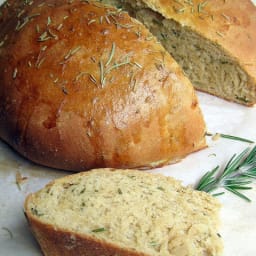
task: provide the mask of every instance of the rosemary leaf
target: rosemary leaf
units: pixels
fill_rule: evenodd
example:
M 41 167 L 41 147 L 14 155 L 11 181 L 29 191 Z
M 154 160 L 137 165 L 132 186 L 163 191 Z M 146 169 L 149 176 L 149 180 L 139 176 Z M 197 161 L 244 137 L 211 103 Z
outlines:
M 226 190 L 227 190 L 239 197 L 247 201 L 247 202 L 251 202 L 251 200 L 247 197 L 241 193 L 234 189 L 230 188 L 227 187 Z
M 214 136 L 218 135 L 222 138 L 233 140 L 238 141 L 250 143 L 254 143 L 254 141 L 244 138 L 231 135 L 230 135 L 219 133 L 211 134 L 213 133 L 206 133 L 206 136 Z
M 250 186 L 256 178 L 256 145 L 252 148 L 248 147 L 239 154 L 234 154 L 230 159 L 221 172 L 219 166 L 215 167 L 212 171 L 207 172 L 200 180 L 196 187 L 197 190 L 204 191 L 209 193 L 219 188 L 222 188 L 229 191 L 239 197 L 249 202 L 252 201 L 241 192 L 242 191 L 249 190 L 253 188 Z M 224 194 L 224 192 L 211 194 L 215 196 Z
M 100 228 L 92 230 L 92 232 L 96 233 L 105 231 L 107 230 L 103 227 L 104 228 Z
M 108 60 L 105 65 L 106 68 L 111 62 L 115 53 L 115 49 L 116 47 L 114 42 L 112 45 L 112 47 L 111 52 Z

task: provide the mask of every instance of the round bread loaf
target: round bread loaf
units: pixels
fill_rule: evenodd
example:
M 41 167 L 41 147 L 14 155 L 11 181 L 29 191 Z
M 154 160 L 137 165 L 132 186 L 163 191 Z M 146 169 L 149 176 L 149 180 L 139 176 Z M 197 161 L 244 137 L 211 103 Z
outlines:
M 131 18 L 123 11 L 92 1 L 37 0 L 31 1 L 15 1 L 7 1 L 1 8 L 0 31 L 0 137 L 25 157 L 39 164 L 62 169 L 78 171 L 95 167 L 150 168 L 176 161 L 190 153 L 205 147 L 205 125 L 193 87 L 175 62 L 149 32 L 137 21 Z

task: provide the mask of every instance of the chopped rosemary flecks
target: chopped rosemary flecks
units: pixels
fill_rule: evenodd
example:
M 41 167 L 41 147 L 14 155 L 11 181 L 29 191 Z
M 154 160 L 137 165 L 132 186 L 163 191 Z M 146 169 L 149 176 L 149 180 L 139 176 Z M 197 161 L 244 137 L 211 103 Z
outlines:
M 46 41 L 50 39 L 54 39 L 57 40 L 58 38 L 59 37 L 55 34 L 48 28 L 48 29 L 41 34 L 37 40 L 38 42 L 42 42 Z
M 238 155 L 234 154 L 226 165 L 222 171 L 219 171 L 220 167 L 218 165 L 212 170 L 206 173 L 200 180 L 195 189 L 206 192 L 211 193 L 216 190 L 220 188 L 227 190 L 241 198 L 249 202 L 252 201 L 240 191 L 252 189 L 251 185 L 256 178 L 256 145 L 252 148 L 248 147 Z M 223 192 L 213 194 L 215 196 L 225 194 Z
M 37 24 L 35 29 L 37 33 L 40 33 L 40 28 L 38 24 Z
M 106 67 L 110 64 L 115 53 L 115 50 L 116 46 L 114 42 L 113 41 L 112 47 L 109 58 L 105 65 L 105 67 Z
M 95 77 L 91 74 L 89 76 L 90 81 L 94 83 L 95 84 L 97 84 L 97 81 Z
M 96 20 L 94 19 L 92 19 L 86 24 L 89 25 L 96 22 Z
M 47 26 L 49 26 L 50 25 L 52 21 L 50 16 L 48 16 L 47 19 Z
M 36 208 L 31 208 L 31 210 L 32 214 L 38 216 L 39 217 L 44 215 L 44 214 L 39 212 Z
M 221 37 L 224 37 L 224 34 L 218 31 L 216 31 L 216 34 Z
M 75 82 L 79 81 L 82 76 L 87 75 L 91 75 L 87 72 L 79 72 L 78 75 L 77 74 L 74 80 Z
M 16 67 L 13 72 L 13 75 L 12 76 L 14 80 L 17 76 L 18 70 Z
M 91 232 L 97 233 L 106 231 L 107 230 L 103 227 L 101 228 L 93 229 Z
M 255 143 L 254 141 L 244 138 L 231 135 L 224 134 L 220 133 L 214 133 L 216 134 L 208 133 L 207 131 L 206 136 L 219 136 L 219 137 L 232 140 L 245 142 L 250 143 Z
M 41 58 L 41 59 L 37 61 L 36 65 L 35 65 L 38 70 L 42 64 L 45 60 L 47 58 Z
M 164 188 L 160 186 L 156 188 L 159 190 L 164 191 Z
M 201 13 L 202 12 L 204 7 L 207 5 L 208 1 L 204 1 L 198 4 L 198 13 Z
M 25 9 L 22 9 L 17 15 L 18 19 L 19 18 L 25 13 Z
M 231 20 L 230 16 L 227 15 L 223 13 L 221 14 L 229 23 Z
M 61 23 L 57 26 L 56 30 L 60 31 L 63 26 L 63 24 Z
M 29 21 L 38 16 L 40 16 L 40 13 L 37 13 L 33 14 L 29 15 L 31 16 L 26 16 L 22 21 L 18 20 L 18 22 L 15 28 L 16 31 L 20 31 Z
M 113 70 L 125 65 L 130 64 L 131 64 L 129 57 L 127 55 L 125 59 L 120 61 L 121 62 L 115 62 L 111 65 L 110 65 L 113 61 L 114 56 L 116 51 L 116 46 L 113 42 L 110 54 L 108 59 L 105 64 L 105 66 L 102 60 L 99 61 L 100 75 L 100 83 L 102 87 L 103 88 L 105 84 L 106 80 L 106 75 L 110 73 Z
M 175 8 L 174 6 L 174 11 L 177 13 L 184 13 L 186 9 L 186 7 L 179 8 Z
M 133 64 L 137 66 L 138 68 L 142 69 L 143 68 L 142 65 L 137 62 L 133 62 Z
M 52 38 L 53 37 L 49 36 L 47 31 L 44 31 L 39 37 L 37 41 L 42 42 L 46 41 Z
M 160 244 L 155 241 L 151 241 L 149 244 L 150 246 L 155 247 L 159 245 Z
M 76 48 L 72 49 L 64 56 L 64 60 L 67 60 L 78 52 L 81 48 L 81 46 L 77 46 L 79 47 L 74 47 Z
M 45 2 L 41 3 L 37 6 L 40 8 L 44 6 L 45 4 Z

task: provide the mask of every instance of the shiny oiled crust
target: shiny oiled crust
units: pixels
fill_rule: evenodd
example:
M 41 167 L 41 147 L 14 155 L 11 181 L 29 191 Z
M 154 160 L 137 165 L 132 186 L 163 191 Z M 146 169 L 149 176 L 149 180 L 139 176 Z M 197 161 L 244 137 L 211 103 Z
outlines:
M 0 137 L 25 157 L 39 164 L 62 169 L 78 171 L 95 167 L 148 168 L 159 166 L 176 161 L 190 153 L 205 147 L 205 124 L 192 86 L 174 60 L 167 54 L 163 48 L 141 24 L 131 18 L 125 13 L 110 7 L 105 7 L 97 2 L 83 1 L 48 0 L 22 1 L 14 0 L 4 4 L 1 8 L 0 29 Z
M 145 4 L 155 11 L 161 13 L 166 19 L 173 19 L 184 26 L 188 26 L 199 34 L 211 41 L 221 46 L 228 54 L 234 58 L 248 74 L 252 78 L 248 85 L 256 92 L 256 12 L 256 8 L 251 0 L 226 0 L 209 0 L 211 1 L 193 0 L 191 5 L 188 1 L 182 4 L 174 0 L 142 0 Z

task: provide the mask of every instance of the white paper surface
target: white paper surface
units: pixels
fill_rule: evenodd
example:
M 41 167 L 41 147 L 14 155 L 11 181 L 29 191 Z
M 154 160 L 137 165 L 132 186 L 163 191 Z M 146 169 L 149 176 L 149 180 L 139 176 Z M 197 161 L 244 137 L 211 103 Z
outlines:
M 18 155 L 4 143 L 0 141 L 0 256 L 34 256 L 41 255 L 40 249 L 31 234 L 27 225 L 23 212 L 23 208 L 24 198 L 31 192 L 38 190 L 51 180 L 71 173 L 54 170 L 38 166 L 24 159 Z M 256 186 L 254 183 L 252 190 L 246 192 L 246 195 L 252 199 L 252 203 L 248 203 L 228 193 L 219 198 L 223 206 L 221 212 L 221 221 L 222 223 L 220 231 L 224 241 L 224 256 L 238 255 L 239 256 L 256 256 Z M 256 141 L 256 107 L 249 108 L 225 101 L 209 95 L 198 93 L 201 107 L 207 124 L 208 130 L 213 133 L 218 132 L 244 137 Z M 179 163 L 150 171 L 160 173 L 182 180 L 185 185 L 192 184 L 193 186 L 205 172 L 210 170 L 217 165 L 223 166 L 230 158 L 235 153 L 239 152 L 248 146 L 248 144 L 240 142 L 223 139 L 213 141 L 209 138 L 208 143 L 209 147 L 199 152 L 190 155 Z M 28 178 L 19 189 L 15 182 L 16 180 L 15 176 L 18 171 L 22 176 Z

